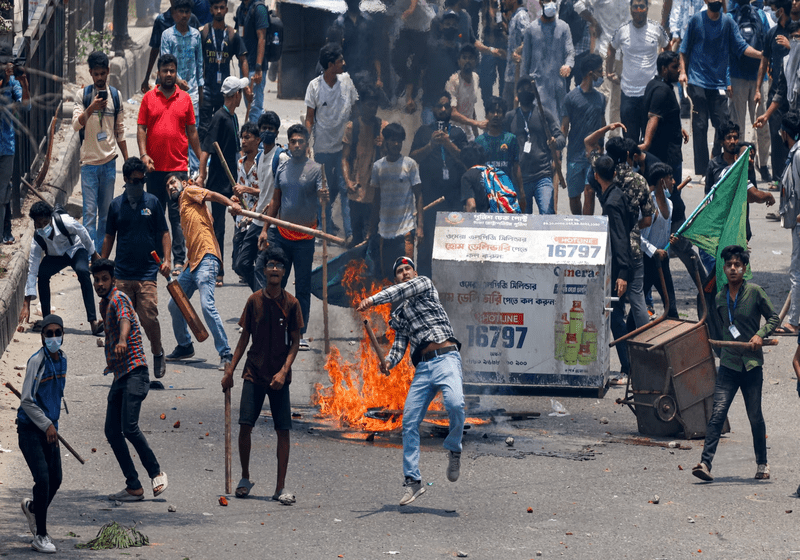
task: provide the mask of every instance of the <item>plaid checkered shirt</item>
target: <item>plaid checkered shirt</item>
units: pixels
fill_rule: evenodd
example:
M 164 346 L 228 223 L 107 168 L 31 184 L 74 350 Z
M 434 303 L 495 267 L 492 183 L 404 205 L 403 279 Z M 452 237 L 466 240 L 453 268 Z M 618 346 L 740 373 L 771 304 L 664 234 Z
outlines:
M 128 296 L 113 286 L 111 290 L 100 302 L 100 311 L 104 321 L 104 327 L 106 335 L 105 344 L 105 353 L 107 364 L 103 374 L 113 373 L 115 381 L 119 379 L 137 367 L 147 366 L 145 352 L 143 348 L 141 331 L 133 305 Z M 127 318 L 131 324 L 131 329 L 127 339 L 127 352 L 125 357 L 121 360 L 116 357 L 114 348 L 120 339 L 120 321 Z
M 415 353 L 431 343 L 440 343 L 450 340 L 458 344 L 448 317 L 439 300 L 437 292 L 431 280 L 424 276 L 418 276 L 408 281 L 388 287 L 370 298 L 374 305 L 403 301 L 391 314 L 390 325 L 396 332 L 394 343 L 388 355 L 389 367 L 393 369 L 401 360 L 410 341 L 412 361 L 416 364 L 419 357 Z

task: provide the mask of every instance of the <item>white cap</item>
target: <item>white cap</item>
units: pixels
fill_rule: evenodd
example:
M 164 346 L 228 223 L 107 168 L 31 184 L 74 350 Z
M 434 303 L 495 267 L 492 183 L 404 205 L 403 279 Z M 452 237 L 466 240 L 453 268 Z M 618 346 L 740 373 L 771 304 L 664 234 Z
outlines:
M 237 78 L 233 76 L 228 76 L 224 81 L 221 88 L 221 93 L 227 97 L 232 95 L 238 91 L 247 87 L 250 82 L 248 78 Z

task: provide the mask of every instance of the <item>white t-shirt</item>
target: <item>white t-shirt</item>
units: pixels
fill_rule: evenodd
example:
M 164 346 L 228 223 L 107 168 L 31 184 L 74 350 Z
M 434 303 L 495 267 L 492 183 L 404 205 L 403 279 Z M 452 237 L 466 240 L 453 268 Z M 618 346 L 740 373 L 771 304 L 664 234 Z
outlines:
M 384 157 L 373 164 L 371 180 L 371 184 L 380 194 L 380 208 L 378 232 L 383 239 L 391 239 L 405 234 L 415 229 L 415 201 L 412 187 L 421 184 L 418 166 L 415 160 L 402 155 L 396 162 L 390 162 Z
M 656 74 L 656 62 L 659 52 L 670 42 L 666 33 L 660 25 L 648 19 L 646 24 L 640 28 L 636 28 L 631 21 L 617 29 L 611 40 L 611 46 L 623 55 L 623 69 L 621 79 L 621 88 L 623 93 L 630 97 L 643 97 L 648 83 Z
M 354 85 L 348 73 L 339 74 L 333 87 L 328 86 L 321 75 L 311 81 L 307 88 L 305 99 L 306 106 L 315 110 L 315 121 L 313 126 L 314 146 L 315 153 L 336 153 L 342 151 L 342 142 L 345 126 L 350 119 L 351 110 L 358 99 L 358 95 Z
M 260 190 L 259 197 L 254 211 L 258 213 L 264 213 L 265 208 L 271 201 L 274 193 L 275 179 L 272 170 L 273 159 L 277 150 L 281 148 L 276 144 L 269 153 L 262 154 L 257 167 L 258 187 Z M 284 151 L 279 157 L 279 163 L 275 175 L 282 164 L 290 159 L 290 155 Z M 264 222 L 260 220 L 254 220 L 253 223 L 263 228 Z
M 462 115 L 468 118 L 478 120 L 476 108 L 483 105 L 479 86 L 479 78 L 477 73 L 473 72 L 472 77 L 472 82 L 468 83 L 462 79 L 460 72 L 456 72 L 446 81 L 445 90 L 452 96 L 451 105 L 455 109 Z M 475 135 L 471 126 L 462 126 L 467 137 L 467 141 L 475 141 Z

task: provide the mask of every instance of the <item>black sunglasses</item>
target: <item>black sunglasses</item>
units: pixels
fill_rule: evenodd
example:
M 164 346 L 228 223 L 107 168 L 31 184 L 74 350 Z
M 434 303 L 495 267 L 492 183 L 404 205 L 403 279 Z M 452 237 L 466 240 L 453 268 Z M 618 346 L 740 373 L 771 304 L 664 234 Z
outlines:
M 55 330 L 50 330 L 44 331 L 44 335 L 46 338 L 50 338 L 62 336 L 63 332 L 60 328 Z

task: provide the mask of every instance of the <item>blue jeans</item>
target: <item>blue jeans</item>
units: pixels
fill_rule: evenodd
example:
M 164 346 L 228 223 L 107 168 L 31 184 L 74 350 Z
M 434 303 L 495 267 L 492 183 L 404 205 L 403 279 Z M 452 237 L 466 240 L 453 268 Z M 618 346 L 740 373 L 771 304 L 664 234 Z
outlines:
M 215 348 L 221 357 L 230 355 L 231 351 L 215 301 L 215 284 L 220 265 L 219 259 L 214 255 L 206 254 L 194 270 L 190 270 L 188 263 L 177 280 L 187 298 L 191 298 L 196 289 L 200 291 L 200 304 L 206 325 L 214 340 Z M 168 306 L 172 319 L 173 332 L 179 345 L 187 346 L 193 342 L 186 321 L 174 301 L 170 299 Z
M 349 203 L 341 170 L 342 152 L 340 151 L 336 153 L 315 153 L 314 157 L 315 161 L 324 167 L 330 198 L 326 208 L 326 219 L 327 233 L 332 233 L 334 225 L 332 219 L 332 207 L 338 195 L 340 195 L 340 201 L 345 237 L 352 237 L 352 231 L 350 219 Z M 321 230 L 321 207 L 318 210 L 318 223 Z
M 425 415 L 431 402 L 439 390 L 441 390 L 445 407 L 449 416 L 449 432 L 443 443 L 443 448 L 456 452 L 461 452 L 462 448 L 461 442 L 465 419 L 461 358 L 459 352 L 450 352 L 418 365 L 405 401 L 403 416 L 403 466 L 404 476 L 417 481 L 422 480 L 419 468 L 420 446 L 419 426 Z
M 315 245 L 314 239 L 293 241 L 283 238 L 276 228 L 269 228 L 268 233 L 269 245 L 283 250 L 290 261 L 282 281 L 282 288 L 286 288 L 292 267 L 294 267 L 295 295 L 300 305 L 304 324 L 300 334 L 306 334 L 309 318 L 311 290 L 311 275 Z M 256 269 L 263 269 L 266 252 L 262 252 L 256 260 Z
M 191 143 L 189 143 L 188 152 L 188 159 L 190 175 L 193 175 L 199 171 L 200 162 L 199 159 L 199 154 L 196 154 L 191 146 Z M 196 121 L 196 125 L 199 130 L 200 124 L 197 120 L 200 114 L 199 111 L 199 100 L 193 100 L 193 107 Z
M 754 448 L 757 464 L 767 464 L 766 428 L 761 406 L 763 378 L 762 366 L 758 366 L 749 371 L 737 371 L 720 365 L 716 378 L 712 416 L 707 426 L 704 446 L 701 461 L 711 468 L 712 463 L 727 414 L 738 389 L 741 389 L 748 417 L 750 422 Z
M 252 69 L 249 73 L 250 84 L 254 97 L 250 108 L 249 121 L 257 125 L 259 118 L 263 112 L 264 100 L 264 93 L 265 81 L 267 73 L 267 64 L 263 64 L 262 81 L 257 85 L 253 84 L 252 80 L 255 73 Z
M 84 226 L 95 244 L 97 252 L 101 252 L 105 234 L 108 210 L 112 200 L 116 175 L 116 158 L 102 165 L 82 165 L 80 169 L 81 173 L 81 182 L 83 201 L 82 217 Z
M 536 181 L 526 182 L 523 186 L 525 194 L 527 206 L 526 213 L 532 214 L 533 208 L 532 200 L 536 201 L 540 215 L 547 214 L 555 214 L 554 207 L 554 191 L 552 177 L 546 177 Z
M 150 478 L 154 478 L 162 472 L 157 460 L 138 424 L 141 405 L 149 391 L 149 374 L 146 366 L 140 366 L 129 372 L 118 380 L 114 380 L 108 393 L 105 426 L 105 435 L 109 443 L 126 480 L 126 487 L 131 490 L 138 490 L 142 487 L 127 444 L 126 439 L 132 444 Z

